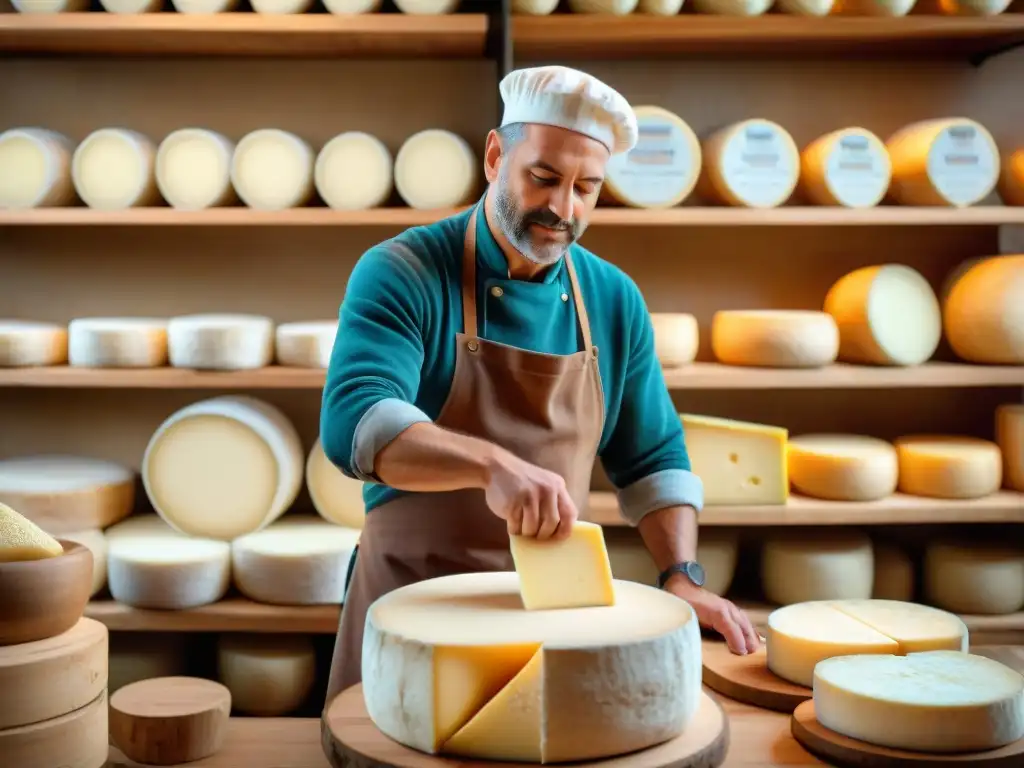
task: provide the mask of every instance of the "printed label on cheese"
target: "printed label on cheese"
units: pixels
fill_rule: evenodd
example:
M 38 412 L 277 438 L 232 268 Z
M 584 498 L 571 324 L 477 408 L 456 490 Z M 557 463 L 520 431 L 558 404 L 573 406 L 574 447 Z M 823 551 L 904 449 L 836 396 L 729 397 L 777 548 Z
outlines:
M 782 204 L 791 194 L 799 178 L 799 154 L 789 135 L 777 125 L 765 120 L 752 120 L 739 125 L 727 139 L 720 159 L 722 176 L 734 196 L 745 204 L 754 207 L 772 207 Z
M 872 207 L 880 203 L 888 190 L 891 177 L 891 165 L 886 147 L 873 133 L 861 128 L 848 128 L 824 135 L 807 146 L 802 154 L 801 188 L 805 196 L 816 205 L 836 205 L 854 208 Z
M 944 128 L 933 143 L 928 155 L 928 173 L 939 192 L 956 205 L 966 205 L 980 200 L 991 192 L 994 180 L 999 172 L 999 157 L 990 138 L 979 131 L 973 124 L 962 124 Z

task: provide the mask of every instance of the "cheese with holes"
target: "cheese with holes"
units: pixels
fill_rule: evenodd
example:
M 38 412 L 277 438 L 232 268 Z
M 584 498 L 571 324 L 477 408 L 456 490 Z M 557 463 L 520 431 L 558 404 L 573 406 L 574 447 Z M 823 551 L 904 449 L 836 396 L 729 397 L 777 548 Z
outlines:
M 1024 609 L 1024 544 L 1001 544 L 986 542 L 971 542 L 933 541 L 928 542 L 925 552 L 924 571 L 925 596 L 928 602 L 941 608 L 963 614 L 1000 615 L 1010 614 Z
M 763 15 L 772 5 L 775 0 L 694 0 L 694 7 L 699 13 L 726 16 L 737 16 L 746 17 Z
M 824 206 L 839 206 L 853 208 L 867 208 L 877 206 L 884 198 L 891 180 L 891 165 L 886 147 L 878 137 L 865 129 L 856 127 L 838 130 L 824 135 L 807 145 L 801 153 L 801 174 L 799 188 L 801 195 L 813 204 Z
M 469 203 L 473 198 L 477 188 L 479 165 L 477 158 L 469 144 L 461 137 L 449 131 L 438 129 L 427 129 L 419 132 L 408 138 L 399 149 L 395 161 L 395 185 L 400 196 L 410 207 L 418 209 L 437 209 L 454 207 Z
M 510 549 L 520 582 L 522 602 L 525 608 L 530 611 L 612 605 L 615 597 L 612 575 L 601 524 L 576 520 L 568 537 L 559 539 L 539 539 L 533 536 L 521 535 L 510 535 Z
M 241 201 L 250 208 L 262 210 L 282 210 L 305 205 L 311 198 L 315 189 L 314 178 L 315 154 L 309 144 L 295 134 L 276 129 L 258 129 L 247 134 L 237 143 L 232 158 L 230 179 Z
M 136 368 L 160 367 L 167 363 L 167 321 L 162 319 L 144 318 L 116 318 L 75 318 L 68 325 L 68 361 L 71 366 L 88 367 Z
M 305 515 L 291 515 L 275 522 L 263 530 L 241 536 L 231 543 L 233 582 L 242 594 L 257 602 L 281 605 L 341 604 L 344 596 L 346 573 L 360 534 L 359 530 L 335 525 L 315 516 Z
M 633 108 L 637 118 L 638 138 L 636 145 L 628 152 L 613 155 L 608 161 L 602 196 L 620 204 L 640 208 L 664 208 L 677 206 L 689 196 L 697 183 L 702 161 L 700 141 L 688 124 L 675 114 L 661 107 L 641 105 Z
M 839 434 L 810 434 L 790 438 L 788 445 L 788 471 L 793 490 L 806 496 L 837 501 L 870 501 L 883 498 L 895 492 L 898 483 L 899 465 L 895 448 L 890 442 L 867 436 Z
M 794 310 L 723 310 L 715 313 L 712 319 L 711 343 L 713 351 L 719 362 L 730 365 L 790 368 L 819 368 L 834 362 L 839 349 L 839 333 L 834 319 L 825 312 Z
M 872 596 L 874 565 L 872 540 L 864 533 L 856 530 L 839 528 L 793 530 L 770 537 L 763 546 L 761 561 L 761 582 L 764 593 L 770 602 L 783 605 L 819 600 L 866 599 Z
M 351 528 L 363 529 L 365 521 L 365 504 L 363 494 L 363 481 L 348 477 L 325 456 L 319 436 L 308 454 L 305 467 L 305 476 L 307 488 L 314 507 L 318 514 L 329 522 Z
M 38 768 L 54 766 L 72 766 L 76 768 L 105 768 L 109 754 L 108 707 L 107 693 L 104 689 L 94 700 L 68 713 L 39 722 L 7 729 L 0 729 L 0 755 L 4 760 L 5 768 Z
M 590 14 L 628 15 L 634 11 L 638 4 L 638 0 L 569 0 L 569 8 L 573 13 Z
M 956 355 L 967 362 L 983 364 L 1024 364 L 1024 253 L 984 258 L 970 264 L 952 281 L 942 306 L 943 327 L 950 345 Z
M 916 583 L 914 565 L 910 557 L 904 549 L 892 544 L 881 542 L 874 542 L 874 576 L 871 598 L 906 601 L 914 600 Z
M 338 320 L 285 323 L 277 326 L 275 334 L 275 353 L 278 364 L 285 366 L 326 369 L 330 361 L 338 326 Z
M 640 13 L 651 15 L 666 16 L 672 16 L 680 13 L 685 0 L 640 0 L 636 10 Z
M 190 535 L 226 540 L 257 531 L 274 521 L 290 507 L 301 489 L 305 457 L 297 430 L 288 418 L 272 404 L 246 396 L 222 396 L 195 402 L 175 412 L 158 427 L 148 443 L 142 461 L 142 478 L 146 493 L 158 514 L 177 530 Z
M 731 586 L 736 570 L 739 548 L 739 536 L 735 530 L 717 528 L 705 528 L 700 531 L 695 559 L 701 564 L 705 574 L 704 589 L 714 594 L 725 595 Z M 606 543 L 613 579 L 632 581 L 653 586 L 657 586 L 659 570 L 645 545 L 635 529 L 625 528 L 607 528 L 605 532 Z
M 251 0 L 251 5 L 256 13 L 267 15 L 290 15 L 306 13 L 313 6 L 313 0 Z
M 0 368 L 11 367 L 28 367 L 58 365 L 67 362 L 67 327 L 50 323 L 8 319 L 0 319 Z
M 684 313 L 654 313 L 650 315 L 654 339 L 655 354 L 662 368 L 680 367 L 692 363 L 696 357 L 699 345 L 699 329 L 697 321 L 693 315 Z
M 971 499 L 984 497 L 998 491 L 1002 482 L 1002 456 L 998 445 L 990 441 L 966 436 L 932 435 L 916 435 L 898 438 L 895 442 L 900 468 L 898 488 L 901 492 L 912 495 L 948 499 Z
M 315 185 L 320 196 L 329 207 L 339 210 L 361 210 L 378 207 L 387 202 L 393 187 L 393 158 L 387 147 L 376 137 L 361 131 L 349 131 L 335 136 L 322 148 L 317 157 L 314 170 Z
M 85 529 L 105 528 L 130 515 L 135 503 L 135 474 L 131 469 L 116 462 L 93 458 L 67 455 L 37 455 L 0 460 L 0 501 L 9 505 L 53 535 Z
M 480 759 L 511 759 L 524 754 L 538 756 L 541 762 L 591 760 L 626 753 L 669 740 L 684 731 L 696 713 L 701 695 L 701 653 L 698 621 L 689 605 L 665 591 L 627 581 L 616 581 L 613 606 L 528 611 L 522 607 L 518 575 L 507 571 L 437 577 L 395 590 L 376 601 L 369 609 L 362 650 L 362 681 L 369 717 L 385 735 L 411 748 L 430 753 L 452 751 L 462 757 Z M 516 721 L 519 737 L 511 740 L 502 725 Z M 537 703 L 514 719 L 520 701 Z
M 531 15 L 547 15 L 553 13 L 561 0 L 512 0 L 511 8 L 512 14 Z
M 990 133 L 980 123 L 964 118 L 921 120 L 906 126 L 890 136 L 886 143 L 892 165 L 892 180 L 889 192 L 894 201 L 903 205 L 965 207 L 979 203 L 995 189 L 1000 173 L 1000 157 L 998 148 Z
M 108 545 L 104 532 L 98 529 L 85 530 L 61 533 L 59 538 L 76 542 L 88 548 L 93 556 L 93 578 L 90 596 L 94 596 L 106 586 L 107 570 L 107 553 Z
M 291 714 L 306 701 L 315 683 L 316 663 L 315 647 L 310 637 L 296 634 L 251 634 L 225 633 L 218 636 L 217 647 L 218 679 L 231 691 L 233 708 L 239 712 L 256 717 L 279 717 Z
M 111 694 L 128 684 L 159 677 L 186 676 L 192 672 L 188 661 L 202 655 L 196 653 L 194 633 L 184 632 L 112 632 L 109 641 L 110 647 L 108 689 Z
M 60 556 L 64 551 L 61 544 L 30 520 L 4 504 L 0 503 L 0 562 L 32 561 Z
M 935 293 L 930 284 L 918 271 L 901 264 L 886 264 L 860 268 L 847 274 L 834 283 L 827 293 L 824 302 L 824 310 L 835 319 L 840 335 L 838 358 L 844 362 L 875 365 L 909 366 L 918 365 L 930 359 L 938 347 L 942 334 L 942 311 Z
M 161 201 L 155 178 L 155 161 L 156 147 L 149 138 L 137 131 L 118 128 L 103 128 L 90 133 L 75 149 L 72 159 L 72 178 L 78 195 L 86 205 L 94 209 L 113 210 L 156 205 Z
M 72 205 L 75 201 L 75 192 L 71 172 L 71 161 L 73 146 L 69 138 L 55 131 L 33 127 L 9 129 L 0 133 L 0 209 L 23 209 Z
M 993 16 L 1001 14 L 1009 8 L 1013 0 L 918 0 L 917 10 L 923 12 L 951 16 Z
M 788 431 L 784 428 L 709 416 L 690 414 L 680 414 L 692 471 L 702 480 L 705 505 L 767 505 L 784 504 L 788 501 L 789 485 L 786 454 Z
M 836 0 L 831 15 L 894 17 L 906 16 L 914 7 L 918 0 Z
M 834 0 L 778 0 L 778 9 L 787 14 L 805 16 L 815 16 L 820 17 L 829 15 L 832 11 Z
M 185 128 L 172 132 L 159 145 L 156 157 L 156 182 L 163 197 L 173 208 L 192 211 L 231 204 L 237 201 L 230 177 L 231 162 L 235 145 L 222 134 L 207 129 Z
M 901 655 L 861 655 L 829 659 L 816 666 L 813 683 L 813 699 L 818 723 L 836 733 L 875 745 L 921 753 L 965 753 L 996 749 L 1024 738 L 1024 676 L 1007 666 L 984 656 L 948 651 Z
M 163 9 L 164 0 L 99 0 L 102 7 L 106 12 L 116 14 L 140 14 L 145 13 L 158 12 Z
M 218 370 L 239 370 L 261 368 L 271 364 L 274 352 L 274 323 L 271 318 L 257 315 L 235 314 L 200 314 L 174 317 L 168 321 L 168 348 L 169 362 L 173 367 Z
M 789 199 L 798 184 L 800 172 L 800 157 L 798 149 L 789 133 L 776 123 L 761 119 L 740 121 L 715 131 L 702 144 L 703 165 L 697 187 L 698 193 L 707 203 L 756 208 L 773 208 L 781 205 Z
M 883 600 L 804 601 L 776 609 L 769 615 L 765 637 L 768 669 L 780 677 L 796 684 L 811 687 L 815 665 L 828 658 L 858 654 L 906 654 L 932 650 L 968 651 L 968 629 L 961 619 L 942 610 L 914 603 Z
M 1005 488 L 1024 492 L 1024 404 L 1018 403 L 1000 404 L 996 409 L 996 422 L 995 426 L 996 440 L 1003 457 L 1003 476 Z
M 1000 195 L 1005 205 L 1024 206 L 1024 147 L 1020 147 L 1004 155 L 1001 161 L 1001 171 L 998 189 Z

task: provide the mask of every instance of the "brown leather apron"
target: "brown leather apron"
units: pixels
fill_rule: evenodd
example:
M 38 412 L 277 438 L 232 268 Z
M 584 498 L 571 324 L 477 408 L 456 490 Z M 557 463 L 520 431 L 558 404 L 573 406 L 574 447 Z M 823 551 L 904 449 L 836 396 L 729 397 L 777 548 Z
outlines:
M 573 263 L 567 252 L 565 259 L 584 347 L 582 351 L 563 356 L 535 352 L 488 341 L 477 336 L 476 273 L 476 220 L 479 205 L 471 215 L 465 232 L 462 277 L 464 332 L 457 335 L 456 367 L 449 395 L 435 423 L 439 426 L 494 442 L 522 459 L 561 475 L 578 509 L 585 510 L 593 466 L 604 423 L 603 393 L 598 366 L 598 350 L 592 343 L 590 328 Z M 505 521 L 490 511 L 480 488 L 449 492 L 406 494 L 368 512 L 357 552 L 352 560 L 327 691 L 326 705 L 343 690 L 360 682 L 362 640 L 368 607 L 376 600 L 394 589 L 427 579 L 459 573 L 514 570 Z

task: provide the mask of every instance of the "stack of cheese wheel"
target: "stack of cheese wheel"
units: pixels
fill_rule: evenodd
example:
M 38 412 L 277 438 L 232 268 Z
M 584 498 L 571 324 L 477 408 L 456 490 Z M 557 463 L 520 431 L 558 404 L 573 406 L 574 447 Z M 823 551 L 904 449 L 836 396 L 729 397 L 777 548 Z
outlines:
M 313 505 L 319 515 L 329 522 L 349 528 L 362 529 L 365 521 L 365 504 L 363 496 L 363 482 L 347 476 L 327 458 L 323 450 L 321 441 L 318 437 L 309 453 L 306 461 L 305 472 L 306 485 Z
M 1024 403 L 1008 403 L 997 406 L 995 431 L 997 443 L 1003 456 L 1003 472 L 1004 486 L 1009 489 L 1024 492 Z
M 243 714 L 260 717 L 281 717 L 292 713 L 307 699 L 315 683 L 316 661 L 315 648 L 310 638 L 303 635 L 225 633 L 218 636 L 217 647 L 218 679 L 231 691 L 233 708 Z
M 33 367 L 59 365 L 67 362 L 68 348 L 67 327 L 50 323 L 11 319 L 0 319 L 0 368 Z
M 899 477 L 899 464 L 895 447 L 889 442 L 868 436 L 837 434 L 810 434 L 790 438 L 788 444 L 788 470 L 792 489 L 798 493 L 816 498 L 838 501 L 873 501 L 887 497 L 896 491 Z
M 450 131 L 438 129 L 427 129 L 414 134 L 403 143 L 395 158 L 394 173 L 395 188 L 406 204 L 415 209 L 443 209 L 468 204 L 474 198 L 478 184 L 479 163 L 476 155 L 466 140 Z
M 69 138 L 54 131 L 38 128 L 27 127 L 10 129 L 0 133 L 0 209 L 18 209 L 63 206 L 74 203 L 76 195 L 71 173 L 71 161 L 73 146 Z
M 854 127 L 835 131 L 820 137 L 805 147 L 801 154 L 800 195 L 815 205 L 861 208 L 875 207 L 884 199 L 891 180 L 891 165 L 886 147 L 876 135 L 862 128 Z
M 723 310 L 715 313 L 712 320 L 711 348 L 719 361 L 729 365 L 791 368 L 818 368 L 834 363 L 839 349 L 839 332 L 834 319 L 825 312 L 801 310 Z
M 951 277 L 943 300 L 942 317 L 946 337 L 955 354 L 965 361 L 977 364 L 999 364 L 1024 365 L 1024 253 L 972 260 Z
M 168 353 L 170 364 L 175 367 L 214 370 L 240 370 L 262 368 L 272 363 L 274 352 L 274 324 L 271 318 L 257 315 L 235 314 L 199 314 L 174 317 L 168 323 Z
M 705 589 L 717 595 L 726 595 L 735 576 L 739 550 L 739 536 L 737 531 L 719 528 L 707 528 L 699 533 L 696 560 L 701 563 L 705 574 Z M 645 544 L 634 530 L 610 528 L 604 531 L 612 575 L 617 579 L 657 586 L 659 571 Z
M 784 605 L 821 600 L 866 599 L 873 595 L 874 557 L 873 543 L 868 535 L 856 529 L 831 528 L 819 529 L 789 530 L 771 535 L 763 546 L 761 564 L 761 582 L 766 597 L 771 603 Z
M 1018 542 L 955 541 L 935 540 L 928 543 L 925 553 L 924 572 L 924 597 L 930 604 L 962 614 L 996 615 L 1013 613 L 1024 609 L 1024 543 Z
M 699 329 L 697 321 L 693 315 L 685 313 L 654 313 L 650 315 L 652 326 L 656 356 L 662 368 L 673 368 L 688 365 L 695 360 L 699 346 Z
M 277 326 L 275 333 L 275 352 L 276 360 L 279 365 L 306 368 L 317 368 L 326 369 L 329 364 L 337 332 L 338 320 L 329 321 L 317 321 L 286 323 Z
M 1002 456 L 999 446 L 994 442 L 972 437 L 948 435 L 912 435 L 898 438 L 895 443 L 899 464 L 898 490 L 909 495 L 948 499 L 973 499 L 985 497 L 998 491 L 1002 483 Z
M 319 151 L 314 168 L 314 182 L 319 195 L 329 207 L 339 210 L 362 210 L 383 205 L 391 194 L 394 176 L 393 159 L 387 147 L 376 137 L 364 132 L 350 131 L 335 136 Z
M 158 187 L 163 197 L 172 207 L 182 210 L 198 210 L 231 204 L 238 200 L 231 182 L 231 163 L 235 148 L 234 144 L 223 135 L 211 130 L 195 128 L 184 128 L 172 132 L 160 143 L 156 157 L 156 178 Z
M 311 199 L 315 188 L 314 179 L 315 153 L 307 142 L 292 133 L 276 129 L 258 129 L 245 135 L 236 145 L 232 157 L 230 176 L 232 184 L 242 202 L 250 208 L 262 210 L 282 210 L 304 205 Z
M 68 365 L 79 367 L 144 368 L 164 366 L 167 362 L 168 356 L 167 320 L 148 318 L 75 318 L 68 325 Z
M 707 203 L 758 208 L 772 208 L 785 204 L 797 186 L 800 174 L 800 157 L 798 149 L 792 138 L 784 128 L 769 120 L 755 119 L 731 124 L 712 133 L 702 144 L 703 165 L 697 188 L 698 193 Z M 698 9 L 701 2 L 740 2 L 746 0 L 698 0 Z
M 155 177 L 155 164 L 156 146 L 148 137 L 136 131 L 119 128 L 103 128 L 90 133 L 75 149 L 72 159 L 72 178 L 79 197 L 91 208 L 110 210 L 157 205 L 161 200 Z

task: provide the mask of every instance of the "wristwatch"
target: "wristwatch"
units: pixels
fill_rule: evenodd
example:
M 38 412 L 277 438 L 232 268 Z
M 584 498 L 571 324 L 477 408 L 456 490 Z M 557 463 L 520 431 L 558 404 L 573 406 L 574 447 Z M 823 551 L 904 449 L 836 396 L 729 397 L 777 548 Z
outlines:
M 690 560 L 673 564 L 659 574 L 658 581 L 658 587 L 663 588 L 669 579 L 674 575 L 678 573 L 684 575 L 697 587 L 702 587 L 705 582 L 705 573 L 703 568 L 696 560 Z

